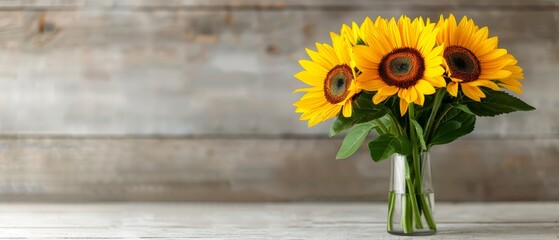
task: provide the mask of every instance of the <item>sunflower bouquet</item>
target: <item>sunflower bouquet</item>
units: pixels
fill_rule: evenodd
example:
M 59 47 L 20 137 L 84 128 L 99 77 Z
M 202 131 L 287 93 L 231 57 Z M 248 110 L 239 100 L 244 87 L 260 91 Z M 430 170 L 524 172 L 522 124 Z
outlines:
M 442 14 L 438 22 L 433 23 L 428 19 L 401 16 L 398 20 L 379 17 L 374 21 L 367 17 L 361 24 L 343 25 L 339 33 L 330 33 L 332 44 L 316 43 L 316 50 L 305 49 L 311 59 L 298 61 L 304 70 L 294 76 L 310 87 L 294 90 L 305 93 L 294 105 L 297 113 L 302 113 L 300 120 L 308 120 L 309 127 L 335 117 L 329 136 L 348 130 L 336 158 L 340 159 L 350 157 L 367 138 L 371 131 L 376 131 L 376 137 L 368 143 L 371 158 L 376 162 L 392 157 L 393 174 L 389 199 L 387 228 L 389 233 L 406 235 L 433 234 L 437 231 L 433 213 L 433 197 L 430 176 L 428 152 L 433 146 L 449 143 L 473 131 L 476 117 L 485 117 L 518 111 L 529 111 L 535 108 L 502 90 L 522 94 L 523 71 L 514 56 L 498 46 L 498 37 L 489 37 L 488 27 L 478 27 L 473 20 L 464 16 L 458 24 L 453 14 L 445 18 Z

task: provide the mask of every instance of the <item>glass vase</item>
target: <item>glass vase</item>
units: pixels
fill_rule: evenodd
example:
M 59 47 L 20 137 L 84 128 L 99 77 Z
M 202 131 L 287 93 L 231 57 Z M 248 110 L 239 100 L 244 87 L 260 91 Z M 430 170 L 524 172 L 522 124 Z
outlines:
M 432 235 L 436 233 L 436 223 L 434 217 L 434 195 L 430 165 L 430 156 L 429 152 L 421 152 L 414 156 L 413 154 L 406 156 L 398 154 L 394 154 L 391 158 L 391 166 L 390 187 L 388 203 L 388 210 L 387 229 L 388 233 L 395 235 L 413 236 L 428 235 Z

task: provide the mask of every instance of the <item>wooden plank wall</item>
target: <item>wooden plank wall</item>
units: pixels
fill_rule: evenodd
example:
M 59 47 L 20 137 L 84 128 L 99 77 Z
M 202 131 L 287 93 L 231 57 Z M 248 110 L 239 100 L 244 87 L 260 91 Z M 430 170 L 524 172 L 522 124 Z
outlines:
M 290 92 L 302 85 L 291 76 L 299 70 L 297 60 L 305 57 L 304 47 L 313 47 L 315 41 L 328 41 L 328 31 L 338 31 L 342 23 L 361 20 L 366 16 L 424 16 L 437 19 L 440 13 L 468 14 L 479 24 L 490 26 L 490 35 L 499 35 L 501 45 L 517 56 L 526 73 L 524 99 L 538 108 L 536 112 L 511 114 L 489 119 L 479 119 L 475 132 L 466 138 L 433 150 L 433 170 L 437 199 L 451 201 L 559 200 L 559 95 L 555 92 L 559 85 L 559 2 L 538 0 L 456 1 L 445 3 L 438 1 L 276 1 L 238 0 L 234 1 L 76 0 L 0 1 L 0 200 L 49 201 L 139 200 L 188 201 L 385 200 L 388 186 L 388 162 L 377 164 L 370 161 L 365 147 L 348 160 L 333 160 L 342 139 L 327 137 L 328 123 L 309 130 L 293 111 L 292 104 L 299 96 Z

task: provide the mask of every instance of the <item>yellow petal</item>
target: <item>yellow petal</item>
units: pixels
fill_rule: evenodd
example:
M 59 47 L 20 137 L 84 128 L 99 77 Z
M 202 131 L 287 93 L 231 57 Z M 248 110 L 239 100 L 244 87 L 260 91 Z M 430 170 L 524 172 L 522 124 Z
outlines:
M 455 45 L 457 44 L 456 37 L 456 31 L 457 25 L 456 20 L 453 14 L 450 14 L 447 24 L 448 30 L 448 41 L 447 45 Z
M 339 114 L 340 110 L 342 110 L 342 106 L 334 105 L 335 106 L 327 110 L 322 112 L 321 117 L 322 121 L 324 121 L 334 117 Z
M 496 37 L 492 37 L 481 42 L 482 47 L 480 47 L 476 53 L 477 56 L 482 56 L 488 53 L 492 50 L 496 48 L 498 44 L 498 38 Z
M 342 63 L 349 64 L 351 60 L 349 55 L 350 49 L 350 45 L 349 41 L 346 40 L 340 36 L 335 33 L 331 32 L 331 37 L 335 52 L 339 63 Z
M 425 99 L 425 95 L 423 94 L 418 94 L 418 96 L 416 100 L 413 102 L 421 106 L 425 105 L 424 104 Z
M 462 90 L 465 95 L 471 99 L 480 102 L 482 97 L 483 99 L 485 96 L 485 94 L 476 86 L 472 86 L 466 83 L 465 84 L 461 84 Z
M 447 86 L 447 90 L 449 94 L 455 97 L 457 96 L 458 90 L 458 86 L 459 84 L 455 82 L 450 82 Z
M 519 81 L 515 79 L 511 78 L 507 78 L 499 80 L 501 82 L 505 84 L 519 87 L 522 87 L 522 83 Z
M 443 53 L 444 47 L 442 46 L 438 46 L 432 49 L 430 53 L 425 56 L 427 63 L 426 65 L 431 65 L 430 61 L 434 60 L 441 61 L 441 63 L 443 59 L 441 56 L 442 51 Z M 440 65 L 439 63 L 438 65 Z
M 379 64 L 381 60 L 382 59 L 378 56 L 373 52 L 372 52 L 370 47 L 361 45 L 360 45 L 353 47 L 353 57 L 358 68 L 362 71 L 369 69 L 371 70 L 378 69 L 378 64 Z M 374 68 L 372 67 L 375 66 Z
M 392 42 L 392 46 L 395 48 L 399 48 L 402 47 L 402 39 L 400 35 L 400 32 L 398 28 L 394 19 L 394 18 L 390 20 L 389 25 L 389 33 L 390 41 Z
M 436 66 L 438 67 L 434 67 L 426 69 L 424 75 L 428 77 L 432 77 L 441 76 L 445 72 L 443 68 L 440 66 Z M 442 61 L 441 62 L 442 64 Z
M 500 90 L 499 86 L 495 83 L 491 81 L 485 80 L 479 80 L 477 81 L 471 82 L 470 84 L 474 86 L 480 86 L 487 87 L 493 90 L 498 91 Z
M 318 98 L 314 99 L 300 100 L 293 104 L 293 106 L 297 107 L 299 109 L 304 109 L 308 110 L 319 109 L 326 105 L 326 104 L 330 104 L 323 98 L 319 99 L 320 98 Z
M 308 125 L 309 128 L 312 127 L 321 122 L 321 121 L 318 116 L 317 116 L 313 117 L 313 118 L 309 120 Z
M 400 99 L 400 110 L 401 116 L 404 116 L 406 114 L 408 107 L 409 104 L 403 99 Z
M 324 82 L 324 78 L 327 76 L 321 76 L 316 74 L 312 72 L 306 71 L 302 71 L 298 73 L 293 76 L 306 84 L 312 86 L 316 87 L 320 87 L 323 86 Z
M 308 109 L 301 115 L 300 119 L 303 120 L 311 119 L 322 114 L 323 112 L 336 107 L 336 105 L 332 105 L 328 103 L 324 104 L 318 108 Z M 304 107 L 303 109 L 305 109 Z
M 502 59 L 501 58 L 497 59 L 492 59 L 484 61 L 481 61 L 482 70 L 483 69 L 489 69 L 496 68 L 500 69 L 514 62 L 515 60 L 510 58 L 506 59 Z
M 340 33 L 341 31 L 342 36 L 346 38 L 347 38 L 348 42 L 349 40 L 352 46 L 356 45 L 356 35 L 355 37 L 353 31 L 348 25 L 344 24 L 343 24 Z M 357 23 L 353 22 L 352 25 Z
M 500 83 L 501 84 L 498 84 L 504 88 L 508 89 L 519 94 L 523 94 L 523 92 L 520 87 L 506 84 Z
M 360 82 L 360 88 L 369 91 L 375 91 L 379 89 L 388 86 L 381 80 L 367 80 L 369 81 L 364 81 Z
M 501 70 L 495 73 L 487 74 L 483 72 L 482 73 L 479 77 L 479 79 L 485 79 L 496 80 L 503 79 L 511 75 L 512 73 L 509 71 L 505 70 Z
M 445 77 L 439 76 L 435 76 L 437 77 L 424 77 L 425 80 L 429 82 L 429 83 L 435 87 L 444 87 L 446 86 L 446 82 L 444 78 Z
M 506 54 L 507 52 L 507 50 L 505 49 L 494 49 L 493 51 L 489 51 L 487 54 L 479 56 L 478 57 L 480 60 L 482 62 L 497 58 L 498 58 Z
M 435 44 L 436 38 L 437 29 L 434 30 L 434 24 L 429 24 L 426 28 L 422 30 L 417 45 L 417 47 L 424 56 L 432 50 Z
M 420 79 L 416 84 L 415 87 L 419 92 L 420 93 L 427 95 L 429 95 L 435 93 L 436 90 L 435 89 L 430 83 L 425 80 Z
M 304 69 L 313 73 L 317 75 L 321 75 L 326 76 L 329 70 L 325 68 L 321 65 L 312 61 L 306 60 L 300 60 L 299 63 Z
M 377 93 L 373 96 L 372 100 L 375 105 L 380 103 L 384 101 L 385 100 L 391 96 L 389 95 L 381 95 Z
M 397 93 L 399 89 L 398 87 L 392 86 L 385 86 L 387 87 L 380 88 L 378 91 L 377 95 L 382 95 L 391 96 Z
M 410 98 L 408 91 L 408 89 L 400 89 L 398 93 L 398 97 L 401 99 L 408 100 Z M 410 101 L 406 101 L 408 102 Z
M 480 29 L 473 35 L 472 40 L 472 42 L 470 46 L 472 51 L 474 52 L 478 52 L 484 45 L 482 44 L 485 39 L 487 39 L 488 35 L 488 27 L 484 27 Z
M 400 32 L 402 35 L 402 46 L 405 47 L 412 47 L 412 45 L 410 43 L 410 37 L 411 39 L 410 32 L 410 24 L 411 22 L 409 18 L 407 17 L 402 16 L 399 20 L 398 23 Z
M 337 59 L 337 57 L 333 48 L 333 47 L 327 44 L 316 43 L 316 47 L 322 57 L 328 60 L 332 63 L 335 63 Z
M 457 29 L 455 33 L 456 39 L 456 44 L 458 45 L 462 45 L 463 47 L 462 41 L 463 43 L 463 36 L 467 34 L 466 31 L 465 26 L 467 23 L 467 18 L 465 15 L 458 24 L 458 25 Z
M 417 99 L 418 93 L 415 87 L 411 86 L 413 87 L 408 88 L 408 92 L 409 98 L 407 99 L 408 101 L 408 103 L 410 103 L 416 100 Z
M 293 93 L 304 92 L 320 91 L 319 90 L 319 88 L 313 87 L 309 88 L 300 88 L 293 91 Z
M 336 63 L 335 62 L 321 56 L 320 53 L 313 51 L 307 48 L 306 51 L 309 56 L 312 60 L 313 61 L 319 64 L 324 67 L 324 68 L 329 69 L 336 65 Z
M 346 101 L 346 102 L 343 107 L 343 116 L 347 118 L 351 117 L 352 113 L 352 106 L 351 101 Z

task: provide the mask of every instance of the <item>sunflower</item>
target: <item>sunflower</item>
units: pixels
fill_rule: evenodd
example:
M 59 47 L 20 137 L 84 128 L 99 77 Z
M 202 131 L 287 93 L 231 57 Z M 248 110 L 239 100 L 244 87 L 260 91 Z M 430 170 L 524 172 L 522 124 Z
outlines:
M 409 17 L 403 16 L 396 22 L 394 18 L 389 21 L 385 19 L 378 18 L 371 29 L 364 34 L 364 41 L 369 45 L 358 45 L 353 48 L 353 52 L 357 67 L 362 73 L 357 80 L 360 84 L 360 88 L 370 91 L 377 91 L 372 101 L 377 104 L 396 94 L 400 97 L 400 112 L 402 116 L 407 112 L 408 104 L 413 103 L 423 106 L 426 95 L 435 93 L 435 87 L 445 87 L 446 83 L 442 75 L 444 71 L 441 65 L 444 59 L 440 56 L 443 50 L 442 46 L 435 47 L 437 32 L 434 24 L 424 22 L 422 18 L 417 18 L 412 21 Z
M 351 45 L 352 46 L 365 44 L 364 40 L 364 36 L 370 29 L 374 27 L 374 24 L 372 20 L 368 17 L 366 17 L 360 26 L 356 22 L 352 22 L 352 26 L 351 27 L 345 24 L 343 24 L 341 31 L 341 35 L 346 38 L 347 38 Z
M 300 60 L 299 63 L 305 69 L 293 76 L 312 87 L 308 88 L 303 88 L 295 90 L 295 92 L 307 92 L 304 96 L 294 104 L 296 108 L 295 112 L 302 113 L 300 120 L 308 120 L 308 126 L 311 127 L 335 116 L 342 111 L 343 117 L 351 117 L 352 113 L 352 98 L 358 91 L 355 81 L 355 65 L 352 61 L 349 53 L 351 46 L 349 40 L 335 33 L 331 33 L 332 45 L 316 43 L 317 52 L 306 48 L 308 54 L 312 60 Z
M 499 85 L 510 90 L 521 93 L 520 87 L 522 86 L 518 80 L 523 79 L 522 69 L 516 65 L 518 63 L 513 56 L 507 53 L 506 49 L 498 48 L 498 37 L 488 38 L 488 27 L 479 28 L 472 19 L 468 19 L 465 15 L 458 25 L 452 13 L 446 20 L 441 16 L 437 26 L 440 30 L 437 39 L 438 44 L 444 45 L 443 56 L 445 60 L 444 67 L 445 65 L 447 76 L 452 80 L 447 86 L 448 92 L 453 96 L 457 96 L 460 87 L 463 93 L 469 98 L 476 101 L 479 101 L 486 96 L 479 87 L 486 87 L 495 90 L 500 90 Z
M 510 56 L 514 60 L 502 69 L 512 72 L 510 76 L 499 80 L 498 85 L 505 88 L 517 93 L 521 94 L 523 93 L 521 89 L 523 84 L 519 81 L 524 80 L 524 78 L 523 69 L 519 66 L 517 65 L 518 61 L 511 55 Z

